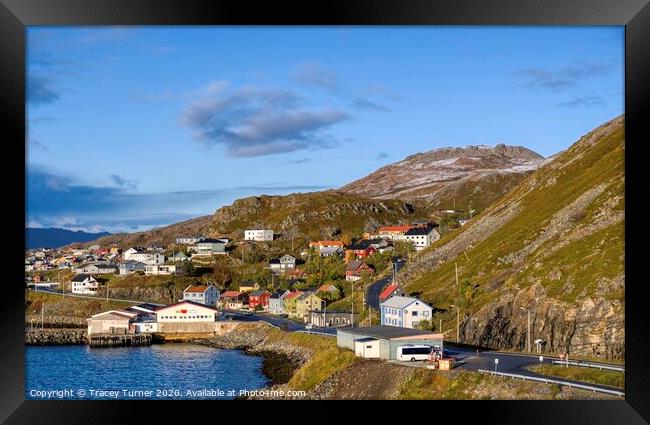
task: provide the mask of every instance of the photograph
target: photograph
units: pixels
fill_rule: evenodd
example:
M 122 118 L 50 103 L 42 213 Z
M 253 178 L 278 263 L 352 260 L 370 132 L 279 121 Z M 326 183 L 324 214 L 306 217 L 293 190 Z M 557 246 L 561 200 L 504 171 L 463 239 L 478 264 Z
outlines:
M 625 220 L 626 29 L 625 25 L 420 25 L 416 26 L 302 25 L 27 25 L 25 29 L 24 400 L 626 400 Z

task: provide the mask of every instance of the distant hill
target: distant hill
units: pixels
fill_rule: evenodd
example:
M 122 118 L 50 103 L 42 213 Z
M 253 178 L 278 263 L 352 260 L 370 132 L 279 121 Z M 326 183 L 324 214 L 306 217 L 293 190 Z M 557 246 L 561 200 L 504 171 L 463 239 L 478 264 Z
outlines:
M 107 232 L 91 233 L 80 231 L 74 231 L 58 228 L 25 228 L 26 244 L 26 249 L 45 248 L 56 248 L 70 244 L 75 243 L 91 241 L 104 236 L 111 235 Z
M 399 273 L 398 280 L 407 291 L 420 294 L 424 300 L 450 313 L 446 327 L 455 326 L 455 312 L 450 310 L 451 304 L 461 304 L 460 334 L 463 342 L 496 348 L 523 348 L 526 342 L 527 318 L 523 308 L 531 311 L 532 338 L 544 341 L 544 352 L 568 352 L 574 355 L 622 359 L 624 355 L 624 291 L 625 281 L 624 258 L 624 187 L 625 167 L 624 118 L 620 116 L 591 131 L 551 161 L 547 161 L 512 190 L 464 226 L 422 252 Z M 456 264 L 460 288 L 456 287 Z
M 208 215 L 199 217 L 162 227 L 152 229 L 147 231 L 131 233 L 117 233 L 104 236 L 91 242 L 102 246 L 115 245 L 120 248 L 125 249 L 134 246 L 168 245 L 174 243 L 177 237 L 197 235 L 207 235 L 210 231 L 212 220 L 212 216 Z
M 422 200 L 430 202 L 433 207 L 443 209 L 468 209 L 470 202 L 472 209 L 484 209 L 505 194 L 539 166 L 545 160 L 542 156 L 522 146 L 510 146 L 499 144 L 494 147 L 481 145 L 462 148 L 442 148 L 408 156 L 404 160 L 385 166 L 362 178 L 339 188 L 344 192 L 370 198 L 381 199 L 399 199 L 407 201 Z
M 213 218 L 213 236 L 227 234 L 236 239 L 243 238 L 243 230 L 253 228 L 271 228 L 284 239 L 289 238 L 291 234 L 316 239 L 328 239 L 337 237 L 342 234 L 359 237 L 364 231 L 372 231 L 382 225 L 409 223 L 415 220 L 429 218 L 430 214 L 426 206 L 413 204 L 398 200 L 379 200 L 366 198 L 332 190 L 317 192 L 301 193 L 279 196 L 270 196 L 266 195 L 250 197 L 237 200 L 232 204 L 218 209 Z

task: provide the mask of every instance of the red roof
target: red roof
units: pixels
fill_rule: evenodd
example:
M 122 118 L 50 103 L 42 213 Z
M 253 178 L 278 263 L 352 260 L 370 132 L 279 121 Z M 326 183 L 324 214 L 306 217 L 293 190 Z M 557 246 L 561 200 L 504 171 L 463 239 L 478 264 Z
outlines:
M 339 246 L 343 247 L 344 245 L 343 241 L 337 240 L 322 240 L 324 241 L 320 241 L 312 242 L 311 241 L 310 246 L 315 246 L 319 245 L 324 246 Z
M 221 297 L 237 297 L 242 293 L 238 291 L 227 291 L 223 293 L 222 292 Z
M 379 228 L 379 232 L 405 232 L 411 229 L 412 226 L 408 225 L 404 225 L 400 226 L 387 226 Z
M 200 286 L 191 286 L 185 289 L 184 292 L 195 293 L 202 293 L 206 292 L 209 288 L 211 286 L 202 285 L 198 285 Z
M 390 283 L 390 284 L 385 287 L 382 291 L 379 296 L 379 300 L 384 299 L 390 296 L 394 290 L 395 290 L 400 287 L 397 283 L 393 282 Z
M 318 288 L 317 292 L 326 292 L 332 289 L 332 288 L 337 289 L 334 285 L 330 284 L 323 284 Z
M 301 294 L 302 294 L 302 291 L 296 291 L 289 294 L 284 298 L 286 299 L 290 299 L 296 297 Z

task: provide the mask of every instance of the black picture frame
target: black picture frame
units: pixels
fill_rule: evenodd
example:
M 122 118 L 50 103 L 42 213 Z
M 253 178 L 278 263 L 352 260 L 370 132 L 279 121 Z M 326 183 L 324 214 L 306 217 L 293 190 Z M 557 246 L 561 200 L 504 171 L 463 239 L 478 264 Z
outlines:
M 32 25 L 246 25 L 509 25 L 626 25 L 625 115 L 626 139 L 626 248 L 625 264 L 627 279 L 625 302 L 626 397 L 622 401 L 561 402 L 499 401 L 468 406 L 455 404 L 452 411 L 462 412 L 461 422 L 470 417 L 483 422 L 530 424 L 567 423 L 611 424 L 616 423 L 647 423 L 650 419 L 650 378 L 647 365 L 649 318 L 644 314 L 643 243 L 648 240 L 648 225 L 642 221 L 650 212 L 645 205 L 648 193 L 644 170 L 648 158 L 650 87 L 650 6 L 646 0 L 545 1 L 523 0 L 492 1 L 476 0 L 419 1 L 325 1 L 294 3 L 231 1 L 171 0 L 108 1 L 103 0 L 0 0 L 0 55 L 2 59 L 0 115 L 4 121 L 5 151 L 10 147 L 13 152 L 4 158 L 5 201 L 0 208 L 0 214 L 11 242 L 24 240 L 25 201 L 24 182 L 25 151 L 19 145 L 25 138 L 25 27 Z M 10 243 L 5 245 L 9 273 L 2 296 L 3 312 L 1 321 L 2 357 L 0 364 L 0 419 L 9 423 L 133 423 L 136 416 L 144 416 L 150 421 L 167 418 L 169 410 L 175 410 L 182 405 L 163 405 L 155 402 L 47 401 L 24 400 L 24 290 L 17 284 L 25 277 L 18 265 L 24 258 L 24 244 Z M 224 409 L 222 405 L 211 405 L 216 420 Z M 421 410 L 425 415 L 431 404 L 408 410 Z M 236 409 L 244 418 L 246 409 Z M 388 404 L 376 411 L 381 414 Z

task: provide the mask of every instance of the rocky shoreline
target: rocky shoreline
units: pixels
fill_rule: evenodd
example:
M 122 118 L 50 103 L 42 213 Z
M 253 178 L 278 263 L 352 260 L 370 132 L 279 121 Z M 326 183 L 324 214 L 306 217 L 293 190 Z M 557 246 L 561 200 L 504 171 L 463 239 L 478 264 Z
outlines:
M 88 343 L 87 333 L 87 329 L 71 328 L 44 328 L 46 329 L 27 330 L 25 333 L 25 344 L 28 345 L 38 346 L 57 345 L 84 345 Z

